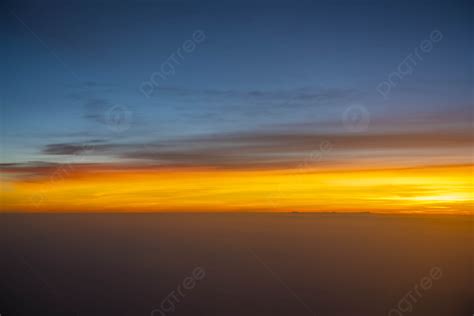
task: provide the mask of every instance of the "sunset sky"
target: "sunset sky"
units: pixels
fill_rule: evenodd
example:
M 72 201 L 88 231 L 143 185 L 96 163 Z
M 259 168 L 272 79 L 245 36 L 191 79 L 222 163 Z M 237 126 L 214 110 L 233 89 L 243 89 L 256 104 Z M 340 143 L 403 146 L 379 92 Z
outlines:
M 295 211 L 464 213 L 473 212 L 473 154 L 472 1 L 417 2 L 337 1 L 316 4 L 305 1 L 291 3 L 236 1 L 87 1 L 76 4 L 61 1 L 47 6 L 40 1 L 6 1 L 1 19 L 2 41 L 1 99 L 0 208 L 4 211 L 90 211 L 206 211 Z

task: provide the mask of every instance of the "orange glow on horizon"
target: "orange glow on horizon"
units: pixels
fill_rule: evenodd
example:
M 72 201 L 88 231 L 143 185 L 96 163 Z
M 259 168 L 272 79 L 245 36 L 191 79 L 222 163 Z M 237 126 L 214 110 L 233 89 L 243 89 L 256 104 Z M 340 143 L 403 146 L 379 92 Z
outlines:
M 411 212 L 434 213 L 471 213 L 473 199 L 472 186 L 472 166 L 449 166 L 443 167 L 395 169 L 383 170 L 328 170 L 322 171 L 307 169 L 301 170 L 247 171 L 225 170 L 130 170 L 73 169 L 63 177 L 9 181 L 1 193 L 2 209 L 8 211 L 42 212 L 47 211 L 93 211 L 97 212 L 108 211 L 130 212 L 181 211 L 189 212 L 198 211 L 299 211 L 303 212 L 336 211 L 399 213 Z

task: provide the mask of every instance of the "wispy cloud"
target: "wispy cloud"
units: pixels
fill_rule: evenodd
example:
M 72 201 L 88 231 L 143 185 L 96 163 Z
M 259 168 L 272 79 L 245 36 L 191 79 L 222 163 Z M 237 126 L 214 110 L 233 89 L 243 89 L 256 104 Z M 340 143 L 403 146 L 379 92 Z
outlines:
M 86 154 L 94 156 L 107 156 L 114 159 L 114 163 L 121 162 L 125 164 L 135 161 L 162 166 L 186 167 L 243 168 L 287 168 L 299 163 L 307 155 L 316 149 L 322 141 L 330 141 L 334 147 L 333 154 L 325 160 L 324 164 L 335 165 L 350 164 L 361 159 L 370 160 L 379 160 L 379 164 L 391 160 L 396 157 L 400 165 L 413 164 L 436 164 L 445 160 L 469 161 L 469 155 L 464 154 L 473 146 L 473 138 L 467 130 L 449 130 L 376 132 L 366 133 L 313 133 L 305 131 L 291 131 L 285 130 L 255 131 L 221 134 L 211 134 L 142 144 L 134 142 L 107 142 L 103 140 L 95 140 L 84 143 L 79 142 L 47 144 L 41 153 L 52 156 L 63 155 L 76 155 L 84 150 L 84 145 L 93 150 Z

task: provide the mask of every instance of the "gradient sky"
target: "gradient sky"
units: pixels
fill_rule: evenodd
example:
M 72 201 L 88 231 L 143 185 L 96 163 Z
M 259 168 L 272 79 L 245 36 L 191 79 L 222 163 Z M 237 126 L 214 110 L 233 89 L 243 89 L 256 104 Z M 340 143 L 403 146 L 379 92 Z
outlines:
M 330 1 L 324 2 L 174 1 L 6 1 L 0 21 L 2 33 L 1 116 L 2 209 L 9 211 L 60 210 L 189 210 L 229 210 L 238 211 L 289 210 L 466 212 L 472 208 L 472 61 L 473 1 Z M 417 60 L 402 77 L 397 69 L 409 55 Z M 385 95 L 377 90 L 394 73 L 399 75 Z M 428 52 L 421 49 L 428 43 L 431 47 Z M 157 79 L 149 90 L 151 77 Z M 192 41 L 193 49 L 183 50 Z M 170 66 L 170 55 L 177 60 Z M 442 35 L 434 42 L 433 34 Z

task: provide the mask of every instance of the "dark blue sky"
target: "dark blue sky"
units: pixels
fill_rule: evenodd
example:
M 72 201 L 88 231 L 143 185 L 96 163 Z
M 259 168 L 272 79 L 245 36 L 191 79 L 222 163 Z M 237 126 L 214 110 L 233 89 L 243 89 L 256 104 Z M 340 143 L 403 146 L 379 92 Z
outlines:
M 370 136 L 425 132 L 426 136 L 417 146 L 439 153 L 442 146 L 434 146 L 428 140 L 440 134 L 455 142 L 457 135 L 471 129 L 472 109 L 472 1 L 294 1 L 288 2 L 196 1 L 11 1 L 5 3 L 1 23 L 3 45 L 1 51 L 2 163 L 64 162 L 73 147 L 82 144 L 99 144 L 95 153 L 85 158 L 89 162 L 135 160 L 159 163 L 184 162 L 219 164 L 219 159 L 242 164 L 221 153 L 231 150 L 237 155 L 242 146 L 248 151 L 247 161 L 259 154 L 257 161 L 297 154 L 311 148 L 315 143 L 304 145 L 287 135 L 318 135 L 340 140 L 344 150 L 354 156 L 377 155 L 385 149 L 383 140 L 376 141 L 379 146 L 354 147 L 352 138 L 341 140 L 341 136 L 360 137 L 354 141 L 370 142 Z M 410 74 L 395 82 L 386 98 L 376 90 L 407 56 L 416 52 L 420 55 Z M 363 129 L 347 129 L 347 109 L 361 110 Z M 406 146 L 401 141 L 392 150 L 401 157 L 414 156 L 414 144 Z M 181 52 L 172 74 L 159 73 L 170 56 Z M 190 52 L 183 52 L 184 42 L 192 40 L 196 30 L 205 36 Z M 139 89 L 154 75 L 159 79 L 150 96 L 144 95 Z M 443 155 L 452 160 L 466 159 L 464 147 L 451 150 Z M 431 40 L 432 50 L 419 53 L 423 40 Z M 443 38 L 434 42 L 429 37 L 435 31 Z M 211 157 L 201 155 L 208 150 L 215 154 Z M 281 147 L 273 145 L 279 138 L 283 142 Z

